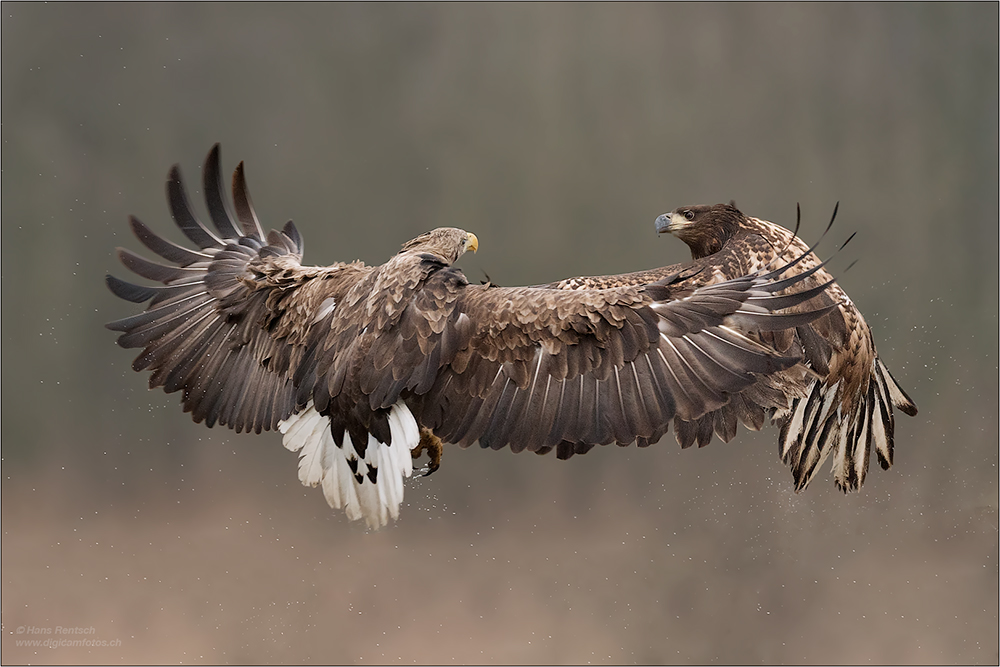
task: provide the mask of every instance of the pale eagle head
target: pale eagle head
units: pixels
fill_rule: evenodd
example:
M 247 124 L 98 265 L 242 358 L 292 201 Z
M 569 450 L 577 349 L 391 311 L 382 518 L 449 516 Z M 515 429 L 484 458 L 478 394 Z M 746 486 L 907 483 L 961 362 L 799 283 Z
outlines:
M 449 264 L 453 263 L 468 250 L 475 252 L 478 248 L 478 239 L 475 234 L 456 228 L 438 228 L 421 235 L 405 243 L 400 250 L 400 254 L 408 252 L 429 253 L 436 255 Z

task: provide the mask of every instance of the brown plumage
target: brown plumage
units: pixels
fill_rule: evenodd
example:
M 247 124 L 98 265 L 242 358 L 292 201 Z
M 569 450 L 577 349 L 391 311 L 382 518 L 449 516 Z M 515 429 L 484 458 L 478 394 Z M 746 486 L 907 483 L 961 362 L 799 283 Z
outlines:
M 754 430 L 761 428 L 765 409 L 780 427 L 779 455 L 791 467 L 797 491 L 805 488 L 827 456 L 834 452 L 834 482 L 844 491 L 857 489 L 864 481 L 872 448 L 884 470 L 892 466 L 894 431 L 893 406 L 912 416 L 918 412 L 914 403 L 899 386 L 877 355 L 872 333 L 860 312 L 839 285 L 835 283 L 809 301 L 793 307 L 790 311 L 836 307 L 826 315 L 796 327 L 754 334 L 757 340 L 783 354 L 800 354 L 814 375 L 800 395 L 793 390 L 761 399 L 756 384 L 735 397 L 727 404 L 687 423 L 681 415 L 675 417 L 675 434 L 682 447 L 709 444 L 713 431 L 725 442 L 733 437 L 737 419 Z M 611 284 L 647 284 L 682 269 L 699 271 L 686 282 L 692 288 L 714 284 L 801 258 L 794 268 L 782 275 L 799 274 L 802 279 L 796 290 L 829 283 L 832 279 L 820 261 L 794 233 L 771 222 L 743 215 L 732 203 L 709 206 L 681 207 L 656 219 L 657 233 L 668 232 L 684 241 L 691 250 L 693 262 L 629 274 L 570 279 L 546 286 L 565 290 L 598 289 Z
M 321 485 L 328 502 L 376 528 L 397 516 L 413 455 L 429 449 L 434 470 L 442 442 L 543 453 L 555 449 L 562 459 L 600 444 L 651 444 L 674 423 L 682 442 L 711 438 L 712 427 L 731 438 L 737 419 L 759 428 L 767 411 L 783 410 L 818 377 L 807 361 L 810 349 L 792 333 L 836 312 L 834 299 L 817 302 L 831 286 L 800 268 L 812 255 L 769 266 L 760 261 L 751 269 L 710 280 L 697 262 L 640 282 L 633 273 L 600 289 L 507 288 L 471 285 L 452 263 L 479 243 L 474 235 L 455 228 L 436 229 L 410 241 L 384 265 L 373 267 L 357 262 L 320 267 L 302 266 L 302 239 L 292 223 L 265 235 L 247 193 L 242 164 L 234 171 L 232 208 L 224 199 L 217 145 L 205 161 L 204 188 L 213 229 L 199 222 L 185 194 L 177 167 L 168 176 L 167 193 L 174 220 L 197 249 L 192 250 L 162 239 L 133 217 L 130 226 L 144 246 L 176 266 L 160 265 L 120 248 L 119 258 L 132 271 L 164 286 L 142 287 L 108 276 L 107 284 L 116 295 L 136 303 L 149 302 L 144 312 L 109 324 L 125 348 L 143 348 L 132 368 L 151 371 L 150 386 L 183 392 L 182 406 L 200 423 L 226 425 L 237 430 L 281 430 L 285 447 L 300 452 L 299 477 L 304 484 Z

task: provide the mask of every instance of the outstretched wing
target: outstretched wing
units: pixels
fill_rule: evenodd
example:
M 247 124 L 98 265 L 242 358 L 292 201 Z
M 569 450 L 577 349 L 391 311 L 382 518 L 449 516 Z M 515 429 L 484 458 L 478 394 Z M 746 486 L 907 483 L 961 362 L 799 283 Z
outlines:
M 718 408 L 692 420 L 676 415 L 673 432 L 682 447 L 708 445 L 714 433 L 727 442 L 735 436 L 737 422 L 758 431 L 769 414 L 780 428 L 779 456 L 792 470 L 796 490 L 804 489 L 830 454 L 834 452 L 834 480 L 845 491 L 859 488 L 865 479 L 872 450 L 884 469 L 892 464 L 894 423 L 893 406 L 912 416 L 918 410 L 876 354 L 873 336 L 861 313 L 828 272 L 808 246 L 794 232 L 762 219 L 744 218 L 739 230 L 721 251 L 684 264 L 620 275 L 572 278 L 544 286 L 553 290 L 587 290 L 616 285 L 637 285 L 676 273 L 682 265 L 701 270 L 689 280 L 694 285 L 708 284 L 799 258 L 792 271 L 800 274 L 800 290 L 828 284 L 829 288 L 791 310 L 827 309 L 829 313 L 799 326 L 759 333 L 754 338 L 783 355 L 800 355 L 813 374 L 803 385 L 783 371 L 763 379 Z M 824 234 L 830 230 L 837 213 L 836 207 Z
M 224 199 L 217 144 L 207 157 L 204 169 L 204 188 L 213 229 L 199 221 L 185 193 L 177 166 L 168 174 L 167 193 L 173 219 L 186 237 L 199 248 L 194 251 L 161 238 L 133 216 L 129 222 L 136 236 L 150 250 L 177 266 L 154 263 L 126 249 L 117 249 L 122 264 L 140 276 L 164 284 L 158 287 L 139 286 L 107 275 L 107 285 L 117 296 L 135 303 L 149 302 L 145 312 L 107 324 L 108 328 L 122 332 L 117 342 L 124 348 L 143 348 L 133 365 L 135 371 L 151 370 L 150 388 L 163 387 L 166 392 L 183 391 L 183 406 L 197 422 L 226 425 L 237 430 L 271 430 L 297 407 L 293 371 L 311 349 L 310 330 L 325 301 L 345 291 L 365 272 L 361 266 L 341 264 L 325 268 L 301 267 L 302 240 L 292 222 L 265 237 L 251 203 L 240 163 L 232 179 L 235 216 Z
M 798 355 L 783 355 L 753 339 L 753 332 L 788 329 L 811 321 L 829 311 L 822 309 L 796 313 L 782 312 L 819 294 L 826 286 L 792 295 L 775 295 L 798 281 L 778 280 L 778 272 L 762 272 L 690 291 L 683 288 L 683 275 L 670 276 L 656 284 L 600 290 L 567 291 L 535 288 L 467 287 L 456 303 L 453 319 L 468 319 L 469 344 L 441 369 L 427 393 L 411 398 L 417 418 L 444 440 L 467 446 L 478 440 L 483 447 L 546 452 L 555 448 L 562 459 L 600 444 L 637 442 L 642 446 L 659 440 L 676 415 L 691 421 L 730 402 L 731 397 L 791 367 L 805 374 Z

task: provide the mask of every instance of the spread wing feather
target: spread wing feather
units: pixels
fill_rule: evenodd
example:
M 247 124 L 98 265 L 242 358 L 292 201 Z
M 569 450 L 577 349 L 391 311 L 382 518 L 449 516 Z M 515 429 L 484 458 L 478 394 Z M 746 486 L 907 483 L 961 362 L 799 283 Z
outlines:
M 151 370 L 150 388 L 162 386 L 166 392 L 183 391 L 183 407 L 199 422 L 225 424 L 237 430 L 271 430 L 297 406 L 289 351 L 295 331 L 273 326 L 293 304 L 295 289 L 318 274 L 300 268 L 301 244 L 297 230 L 290 223 L 280 232 L 273 232 L 265 238 L 259 227 L 239 225 L 241 220 L 256 220 L 241 172 L 233 184 L 239 219 L 234 218 L 224 200 L 217 145 L 205 160 L 205 194 L 215 233 L 199 220 L 188 201 L 178 167 L 171 170 L 166 187 L 174 221 L 199 250 L 191 250 L 160 237 L 134 217 L 129 221 L 133 231 L 146 248 L 178 266 L 162 265 L 120 248 L 118 254 L 123 264 L 139 276 L 163 283 L 162 287 L 138 286 L 108 275 L 107 284 L 116 295 L 137 303 L 150 302 L 145 312 L 110 323 L 109 328 L 123 333 L 117 340 L 122 347 L 143 349 L 132 365 L 135 370 Z
M 223 239 L 229 240 L 238 239 L 243 236 L 229 211 L 223 194 L 225 190 L 222 178 L 222 171 L 220 167 L 220 147 L 218 143 L 211 149 L 203 170 L 204 193 L 209 214 L 213 224 Z M 259 233 L 258 239 L 264 239 L 263 233 Z M 234 187 L 234 194 L 240 189 Z
M 444 440 L 468 446 L 477 440 L 483 447 L 542 452 L 556 448 L 563 457 L 597 444 L 656 442 L 676 416 L 692 421 L 729 403 L 731 397 L 759 382 L 760 377 L 797 367 L 801 357 L 781 354 L 751 337 L 754 331 L 805 324 L 828 313 L 833 306 L 799 313 L 773 313 L 813 298 L 820 292 L 812 289 L 798 297 L 772 294 L 771 283 L 778 278 L 762 273 L 687 291 L 670 278 L 658 284 L 586 291 L 466 286 L 455 299 L 450 322 L 465 314 L 472 325 L 468 346 L 451 362 L 442 363 L 431 388 L 410 398 L 418 418 Z M 728 432 L 736 415 L 749 412 L 744 408 L 721 420 Z
M 161 257 L 180 266 L 185 267 L 197 262 L 211 259 L 211 255 L 201 252 L 196 252 L 158 236 L 143 223 L 133 216 L 130 216 L 130 226 L 137 238 L 149 249 Z

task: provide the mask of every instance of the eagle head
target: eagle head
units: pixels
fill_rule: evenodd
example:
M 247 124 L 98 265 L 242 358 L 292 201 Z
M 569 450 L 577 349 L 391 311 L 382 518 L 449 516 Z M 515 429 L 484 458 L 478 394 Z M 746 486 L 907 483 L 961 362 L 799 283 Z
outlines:
M 745 217 L 731 202 L 730 204 L 703 205 L 680 207 L 657 217 L 655 224 L 657 233 L 670 233 L 685 242 L 691 250 L 693 259 L 697 259 L 719 252 L 739 228 Z
M 468 250 L 475 252 L 478 248 L 478 239 L 475 234 L 456 228 L 438 228 L 420 235 L 403 245 L 400 254 L 408 252 L 431 253 L 441 258 L 449 265 L 453 263 Z

